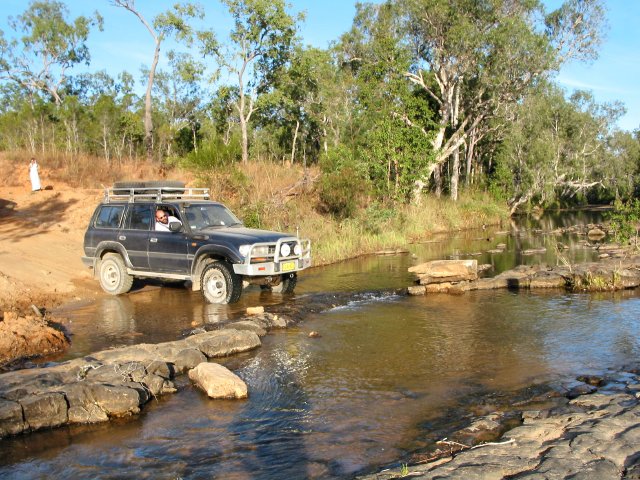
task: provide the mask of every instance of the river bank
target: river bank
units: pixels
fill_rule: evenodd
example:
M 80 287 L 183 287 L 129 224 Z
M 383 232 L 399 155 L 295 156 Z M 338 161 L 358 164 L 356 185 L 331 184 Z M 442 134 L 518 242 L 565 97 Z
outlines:
M 465 479 L 556 478 L 615 479 L 638 478 L 640 471 L 640 381 L 637 365 L 600 377 L 582 378 L 586 382 L 554 400 L 551 408 L 537 409 L 535 399 L 516 413 L 519 426 L 507 431 L 493 441 L 466 445 L 458 440 L 465 431 L 459 432 L 450 439 L 442 439 L 438 453 L 423 461 L 408 462 L 370 475 L 357 477 L 361 480 L 387 480 L 397 478 L 431 479 L 440 478 Z M 500 414 L 495 414 L 478 419 L 466 431 L 496 428 L 495 418 Z
M 54 329 L 58 328 L 49 313 L 56 308 L 72 301 L 91 302 L 106 295 L 81 261 L 83 240 L 86 224 L 103 194 L 103 189 L 72 188 L 59 181 L 38 192 L 30 192 L 28 184 L 24 181 L 15 185 L 0 186 L 0 299 L 0 321 L 8 313 L 17 314 L 22 322 L 32 319 L 32 328 L 40 327 L 42 322 L 31 317 L 34 308 L 41 312 L 45 322 L 51 321 Z M 499 221 L 502 213 L 480 201 L 474 208 L 472 203 L 462 201 L 458 204 L 434 202 L 424 209 L 430 215 L 426 217 L 418 210 L 401 213 L 406 229 L 400 231 L 389 221 L 371 223 L 367 218 L 343 223 L 320 215 L 303 199 L 293 199 L 293 209 L 304 222 L 299 233 L 311 237 L 314 251 L 313 266 L 330 264 L 355 256 L 387 249 L 406 246 L 417 234 L 424 236 L 449 229 L 479 227 L 487 223 Z M 0 364 L 39 354 L 31 348 L 20 352 L 15 344 L 13 349 L 0 356 Z M 274 229 L 293 228 L 288 224 L 282 226 L 279 219 Z M 46 348 L 38 353 L 51 353 L 52 349 Z

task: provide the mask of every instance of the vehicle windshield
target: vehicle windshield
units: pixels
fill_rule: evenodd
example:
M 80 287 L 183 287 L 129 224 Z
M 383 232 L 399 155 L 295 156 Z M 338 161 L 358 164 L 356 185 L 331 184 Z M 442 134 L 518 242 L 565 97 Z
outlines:
M 222 205 L 216 204 L 202 205 L 204 204 L 185 205 L 185 219 L 192 231 L 198 231 L 210 228 L 216 228 L 234 226 L 241 226 L 242 222 L 228 209 Z

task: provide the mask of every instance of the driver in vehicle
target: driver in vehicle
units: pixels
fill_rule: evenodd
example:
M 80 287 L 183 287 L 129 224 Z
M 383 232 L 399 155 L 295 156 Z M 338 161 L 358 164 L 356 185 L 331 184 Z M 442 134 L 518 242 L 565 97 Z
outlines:
M 163 231 L 170 232 L 169 223 L 172 222 L 176 222 L 181 223 L 179 219 L 173 216 L 169 215 L 163 209 L 157 210 L 155 215 L 156 219 L 155 228 L 156 231 Z

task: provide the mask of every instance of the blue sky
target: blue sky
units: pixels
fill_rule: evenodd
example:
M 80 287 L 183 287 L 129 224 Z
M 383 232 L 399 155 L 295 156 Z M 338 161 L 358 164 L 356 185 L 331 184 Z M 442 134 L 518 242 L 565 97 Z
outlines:
M 583 89 L 591 91 L 598 102 L 622 101 L 628 112 L 618 123 L 619 127 L 626 130 L 640 129 L 640 27 L 640 0 L 606 0 L 610 27 L 597 60 L 590 64 L 570 64 L 565 66 L 557 77 L 557 82 L 570 93 L 575 89 Z M 104 32 L 93 32 L 90 38 L 92 58 L 91 71 L 104 69 L 113 75 L 126 70 L 137 76 L 141 66 L 150 64 L 153 51 L 152 39 L 139 21 L 124 9 L 113 7 L 108 0 L 62 0 L 70 8 L 71 16 L 88 15 L 98 9 L 104 18 Z M 324 48 L 350 28 L 355 10 L 355 0 L 290 0 L 294 12 L 306 12 L 306 19 L 300 28 L 305 44 Z M 222 36 L 230 27 L 224 7 L 216 0 L 199 0 L 205 6 L 208 22 Z M 27 0 L 0 0 L 0 28 L 8 33 L 6 22 L 8 16 L 16 16 L 23 12 L 28 4 Z M 136 5 L 148 20 L 171 6 L 176 0 L 137 0 Z M 558 6 L 561 0 L 544 0 L 549 5 Z

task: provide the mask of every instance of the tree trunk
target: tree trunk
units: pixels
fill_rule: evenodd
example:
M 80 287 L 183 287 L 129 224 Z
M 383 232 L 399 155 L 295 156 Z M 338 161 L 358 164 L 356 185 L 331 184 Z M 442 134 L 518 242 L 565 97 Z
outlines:
M 144 128 L 145 132 L 145 139 L 144 139 L 147 158 L 150 162 L 153 158 L 153 131 L 152 108 L 152 89 L 156 70 L 159 59 L 161 39 L 157 37 L 154 37 L 155 43 L 156 44 L 153 61 L 148 76 L 148 83 L 146 91 L 145 100 Z
M 452 167 L 450 185 L 450 197 L 453 201 L 457 201 L 458 197 L 459 172 L 460 168 L 460 155 L 459 148 L 454 151 L 452 158 Z
M 299 120 L 296 120 L 296 127 L 292 144 L 291 157 L 291 163 L 293 166 L 295 155 L 296 145 L 299 128 L 300 124 Z
M 466 173 L 465 182 L 468 187 L 472 182 L 472 165 L 476 142 L 476 134 L 475 129 L 469 134 L 468 143 L 466 151 Z
M 441 170 L 442 166 L 441 164 L 437 164 L 433 172 L 434 178 L 435 190 L 435 194 L 437 198 L 440 198 L 442 194 L 442 185 Z
M 194 152 L 196 153 L 198 152 L 197 139 L 197 134 L 196 127 L 195 123 L 193 124 L 192 125 L 192 135 Z
M 248 138 L 247 125 L 243 115 L 240 115 L 240 121 L 242 141 L 242 163 L 246 165 L 248 162 Z

